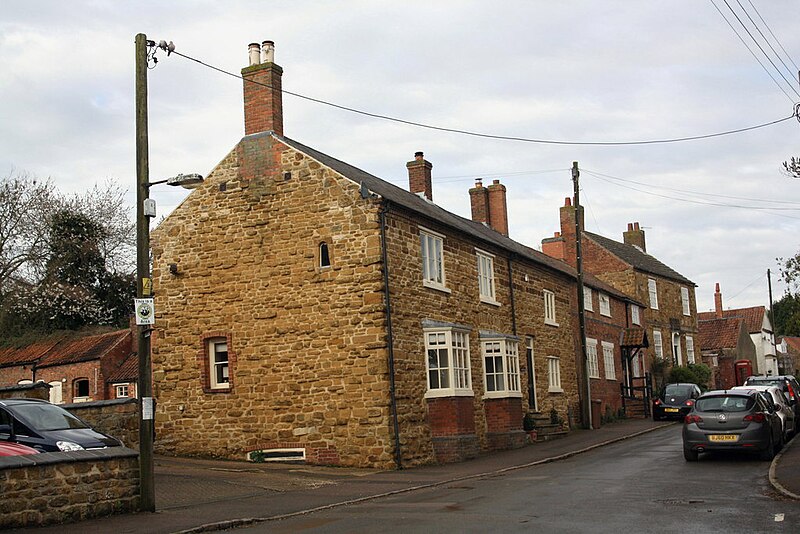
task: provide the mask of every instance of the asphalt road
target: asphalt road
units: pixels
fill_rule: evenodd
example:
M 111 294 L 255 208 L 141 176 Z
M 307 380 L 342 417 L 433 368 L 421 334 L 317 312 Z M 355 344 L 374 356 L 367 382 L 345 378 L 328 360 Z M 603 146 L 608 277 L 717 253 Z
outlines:
M 245 532 L 373 533 L 377 531 L 402 532 L 567 532 L 618 533 L 622 532 L 711 533 L 800 532 L 800 502 L 787 500 L 774 493 L 766 478 L 770 463 L 739 455 L 702 455 L 699 463 L 686 463 L 682 457 L 680 426 L 676 425 L 561 461 L 395 496 L 360 504 L 278 521 L 271 521 L 239 530 Z

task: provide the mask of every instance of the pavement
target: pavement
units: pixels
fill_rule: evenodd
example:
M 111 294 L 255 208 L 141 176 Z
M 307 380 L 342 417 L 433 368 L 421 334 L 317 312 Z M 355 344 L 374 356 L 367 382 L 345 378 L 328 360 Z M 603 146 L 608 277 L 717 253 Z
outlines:
M 465 462 L 388 471 L 281 464 L 269 464 L 157 456 L 155 462 L 156 512 L 119 515 L 89 520 L 74 524 L 16 530 L 60 533 L 79 532 L 83 534 L 108 533 L 190 533 L 214 531 L 281 519 L 427 488 L 446 485 L 564 459 L 597 448 L 676 424 L 642 419 L 631 419 L 608 424 L 594 430 L 574 430 L 564 438 L 529 445 L 520 449 L 487 454 Z M 800 446 L 794 438 L 771 463 L 768 477 L 775 490 L 785 497 L 800 500 Z

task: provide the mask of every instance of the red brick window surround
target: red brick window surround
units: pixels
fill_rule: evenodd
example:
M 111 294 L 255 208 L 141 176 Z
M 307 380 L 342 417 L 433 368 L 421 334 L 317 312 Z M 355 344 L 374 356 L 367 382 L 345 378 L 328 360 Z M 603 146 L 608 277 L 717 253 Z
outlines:
M 234 384 L 236 361 L 236 355 L 233 349 L 231 334 L 226 332 L 210 332 L 200 337 L 200 349 L 197 357 L 202 376 L 203 388 L 204 393 L 226 393 L 233 390 Z

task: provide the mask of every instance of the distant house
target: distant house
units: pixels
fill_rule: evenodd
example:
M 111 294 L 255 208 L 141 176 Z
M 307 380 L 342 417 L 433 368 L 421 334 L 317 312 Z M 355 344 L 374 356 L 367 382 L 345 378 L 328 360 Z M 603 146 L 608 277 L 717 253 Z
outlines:
M 649 347 L 646 351 L 645 369 L 649 371 L 654 360 L 663 360 L 672 365 L 684 365 L 697 362 L 695 342 L 698 333 L 695 294 L 696 284 L 646 252 L 645 231 L 639 227 L 639 223 L 631 223 L 623 234 L 623 243 L 594 233 L 583 231 L 581 242 L 582 247 L 583 269 L 587 271 L 637 302 L 644 303 L 644 307 L 630 304 L 630 316 L 645 317 L 647 325 L 646 329 Z M 576 215 L 580 218 L 580 227 L 583 228 L 583 210 L 579 214 L 568 197 L 560 210 L 560 230 L 554 237 L 542 239 L 542 251 L 550 256 L 564 260 L 572 266 L 576 266 L 576 234 L 575 229 Z
M 736 377 L 736 362 L 747 361 L 755 368 L 757 357 L 756 348 L 747 330 L 744 319 L 739 317 L 719 318 L 698 319 L 700 349 L 703 362 L 712 369 L 712 377 L 710 387 L 717 389 L 727 389 L 741 384 L 746 376 Z
M 715 289 L 715 311 L 698 313 L 698 319 L 705 320 L 716 318 L 739 318 L 743 319 L 746 330 L 751 338 L 756 350 L 756 362 L 753 368 L 754 374 L 767 375 L 777 375 L 779 372 L 773 331 L 766 307 L 760 306 L 723 310 L 722 295 L 719 282 Z
M 0 350 L 0 385 L 7 386 L 24 383 L 44 382 L 50 385 L 50 401 L 54 403 L 70 403 L 115 398 L 109 394 L 106 384 L 107 379 L 119 370 L 124 361 L 132 354 L 132 331 L 127 329 L 100 334 L 84 336 L 68 336 L 63 334 L 22 347 L 8 347 Z

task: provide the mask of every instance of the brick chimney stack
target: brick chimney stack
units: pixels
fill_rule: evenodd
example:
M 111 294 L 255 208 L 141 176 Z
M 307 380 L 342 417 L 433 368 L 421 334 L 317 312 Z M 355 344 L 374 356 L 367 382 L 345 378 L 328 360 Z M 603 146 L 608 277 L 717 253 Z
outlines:
M 282 68 L 274 63 L 274 42 L 265 40 L 261 45 L 257 43 L 251 43 L 248 48 L 249 66 L 243 69 L 241 73 L 243 78 L 245 135 L 249 135 L 261 132 L 271 131 L 283 137 L 282 95 Z
M 542 239 L 542 252 L 547 255 L 556 259 L 566 261 L 564 248 L 565 248 L 564 238 L 562 237 L 560 232 L 555 232 L 553 237 Z
M 492 184 L 487 187 L 488 191 L 489 217 L 489 223 L 492 228 L 503 235 L 508 236 L 508 218 L 506 194 L 506 187 L 500 183 L 500 180 L 495 179 Z
M 714 297 L 715 303 L 715 318 L 723 318 L 723 313 L 722 296 L 719 283 L 716 283 L 715 293 Z
M 584 216 L 582 206 L 579 211 L 572 204 L 572 199 L 566 196 L 564 205 L 560 209 L 560 221 L 561 233 L 553 238 L 547 238 L 542 240 L 542 251 L 549 256 L 563 260 L 573 267 L 577 265 L 576 234 L 575 228 L 576 212 L 579 218 L 581 231 L 584 229 Z M 559 255 L 557 247 L 557 243 L 562 243 L 562 250 Z
M 471 204 L 472 218 L 473 221 L 483 223 L 488 225 L 490 221 L 489 216 L 489 202 L 488 189 L 483 187 L 482 181 L 479 177 L 475 182 L 475 186 L 469 190 Z
M 633 223 L 628 223 L 628 229 L 623 234 L 623 242 L 626 244 L 638 247 L 644 252 L 646 252 L 645 237 L 645 232 L 640 227 L 638 221 Z
M 432 164 L 424 159 L 423 151 L 415 152 L 415 159 L 406 164 L 408 170 L 409 180 L 409 189 L 412 193 L 421 194 L 430 201 L 432 201 L 432 181 L 431 176 Z

